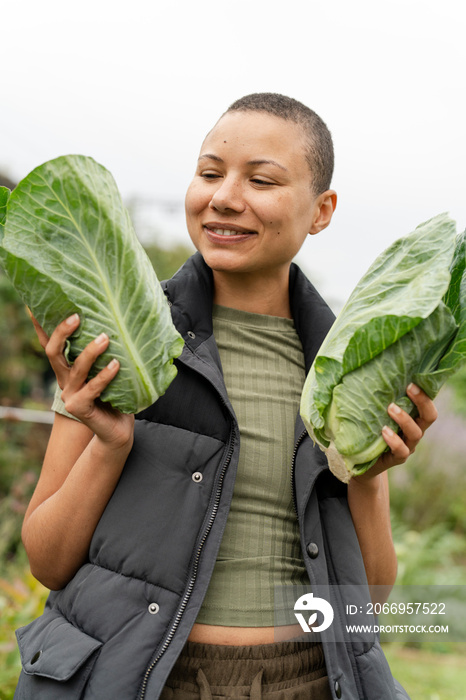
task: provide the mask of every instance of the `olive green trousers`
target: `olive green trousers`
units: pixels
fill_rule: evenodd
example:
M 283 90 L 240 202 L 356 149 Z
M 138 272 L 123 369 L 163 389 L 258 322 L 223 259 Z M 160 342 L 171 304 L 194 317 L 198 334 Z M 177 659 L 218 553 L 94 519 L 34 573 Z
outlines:
M 174 666 L 159 700 L 214 700 L 223 698 L 260 700 L 264 697 L 268 700 L 331 700 L 331 696 L 321 644 L 316 642 L 300 642 L 291 641 L 263 645 L 241 646 L 220 646 L 188 642 Z

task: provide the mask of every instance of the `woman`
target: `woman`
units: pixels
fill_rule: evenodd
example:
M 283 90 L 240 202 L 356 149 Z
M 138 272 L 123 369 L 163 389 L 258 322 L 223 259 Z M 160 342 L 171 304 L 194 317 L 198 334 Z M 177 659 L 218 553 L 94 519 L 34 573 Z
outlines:
M 175 324 L 187 343 L 177 363 L 178 375 L 164 396 L 135 418 L 109 410 L 96 400 L 119 370 L 116 360 L 89 382 L 89 368 L 110 342 L 104 333 L 88 345 L 70 369 L 62 353 L 66 338 L 79 327 L 77 315 L 61 323 L 49 339 L 37 328 L 61 389 L 61 399 L 39 481 L 24 520 L 23 539 L 34 575 L 53 590 L 44 616 L 19 633 L 24 669 L 17 691 L 17 698 L 199 698 L 217 697 L 318 698 L 391 698 L 407 696 L 394 683 L 376 637 L 369 642 L 336 643 L 335 628 L 344 618 L 344 600 L 331 597 L 336 622 L 316 640 L 297 640 L 302 630 L 288 619 L 280 625 L 276 590 L 307 584 L 315 595 L 351 583 L 391 587 L 396 577 L 396 561 L 390 527 L 387 469 L 405 461 L 437 414 L 430 399 L 414 385 L 406 390 L 420 412 L 416 421 L 392 404 L 387 411 L 402 429 L 402 438 L 386 427 L 382 432 L 389 449 L 371 470 L 344 486 L 330 474 L 322 453 L 309 439 L 297 414 L 303 379 L 334 318 L 330 310 L 292 260 L 307 237 L 328 227 L 336 205 L 336 193 L 330 189 L 334 151 L 328 129 L 318 116 L 296 100 L 268 93 L 248 96 L 234 103 L 206 136 L 186 199 L 187 226 L 197 252 L 164 287 Z

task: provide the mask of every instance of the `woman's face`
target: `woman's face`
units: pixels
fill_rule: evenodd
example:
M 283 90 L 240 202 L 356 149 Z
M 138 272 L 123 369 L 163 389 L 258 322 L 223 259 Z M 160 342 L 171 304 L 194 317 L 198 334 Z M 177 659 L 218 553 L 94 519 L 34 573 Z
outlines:
M 315 197 L 312 187 L 312 176 L 305 156 L 306 148 L 304 135 L 299 125 L 262 112 L 231 112 L 223 116 L 206 138 L 202 146 L 195 175 L 186 194 L 186 214 L 188 230 L 194 244 L 214 271 L 233 273 L 273 273 L 287 268 L 309 233 L 317 233 L 316 222 L 321 196 Z

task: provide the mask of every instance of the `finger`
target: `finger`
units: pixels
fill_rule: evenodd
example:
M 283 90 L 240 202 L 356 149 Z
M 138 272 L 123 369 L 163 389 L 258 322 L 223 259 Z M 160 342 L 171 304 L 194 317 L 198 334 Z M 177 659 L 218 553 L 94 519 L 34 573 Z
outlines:
M 106 333 L 102 333 L 88 344 L 75 360 L 69 374 L 67 385 L 67 392 L 78 391 L 88 380 L 89 373 L 93 365 L 99 356 L 108 348 L 109 342 L 109 338 Z
M 412 452 L 409 445 L 393 430 L 388 426 L 384 426 L 382 430 L 382 436 L 390 449 L 390 453 L 385 453 L 382 457 L 385 464 L 386 461 L 388 467 L 404 463 L 408 458 Z
M 416 406 L 420 416 L 415 420 L 423 432 L 429 427 L 431 426 L 438 416 L 438 413 L 434 403 L 427 395 L 427 394 L 416 385 L 412 383 L 407 387 L 407 394 Z
M 49 339 L 47 350 L 48 357 L 62 354 L 64 349 L 67 338 L 76 330 L 79 325 L 80 321 L 78 314 L 74 314 L 59 324 L 52 333 Z
M 45 349 L 46 346 L 49 341 L 49 336 L 47 335 L 34 316 L 28 306 L 26 306 L 26 310 L 31 319 L 32 322 L 37 335 L 41 346 Z
M 86 384 L 86 389 L 88 394 L 94 400 L 100 397 L 103 392 L 114 378 L 117 374 L 120 368 L 120 364 L 117 359 L 113 358 L 104 369 L 99 372 L 95 377 Z
M 422 427 L 406 412 L 393 402 L 388 408 L 388 415 L 399 425 L 404 437 L 404 441 L 412 451 L 414 449 L 422 437 L 423 433 Z
M 78 314 L 74 314 L 58 325 L 51 335 L 49 340 L 45 348 L 46 354 L 55 373 L 61 387 L 69 371 L 69 367 L 64 356 L 64 351 L 67 338 L 76 330 L 79 325 L 80 321 Z

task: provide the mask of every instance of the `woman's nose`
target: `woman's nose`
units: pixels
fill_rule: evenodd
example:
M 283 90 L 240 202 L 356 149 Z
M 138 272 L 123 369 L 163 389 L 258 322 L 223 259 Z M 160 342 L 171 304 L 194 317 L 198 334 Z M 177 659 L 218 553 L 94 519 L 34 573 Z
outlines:
M 241 184 L 236 179 L 225 177 L 221 182 L 211 198 L 210 206 L 214 209 L 222 212 L 224 211 L 231 210 L 235 212 L 241 212 L 245 209 L 245 204 Z

